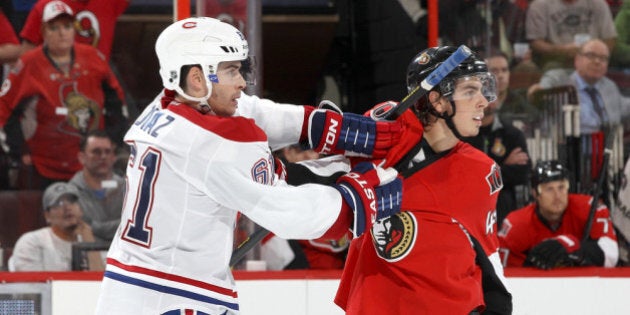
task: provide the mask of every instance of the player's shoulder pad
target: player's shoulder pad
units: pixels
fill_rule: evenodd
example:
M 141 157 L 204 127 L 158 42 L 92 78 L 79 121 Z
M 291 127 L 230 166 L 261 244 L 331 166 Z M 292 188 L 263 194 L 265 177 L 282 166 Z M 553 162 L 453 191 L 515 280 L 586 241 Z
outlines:
M 464 168 L 465 173 L 471 173 L 477 170 L 484 173 L 491 169 L 495 162 L 494 160 L 489 157 L 484 153 L 474 147 L 468 143 L 459 140 L 458 144 L 451 150 L 461 153 L 456 155 L 457 163 L 452 164 L 455 167 L 459 167 Z
M 261 128 L 256 125 L 253 119 L 238 116 L 226 117 L 221 117 L 213 115 L 204 115 L 189 106 L 181 104 L 182 105 L 169 105 L 168 109 L 174 113 L 183 117 L 192 123 L 208 131 L 218 135 L 226 139 L 239 142 L 256 142 L 267 141 L 267 137 Z

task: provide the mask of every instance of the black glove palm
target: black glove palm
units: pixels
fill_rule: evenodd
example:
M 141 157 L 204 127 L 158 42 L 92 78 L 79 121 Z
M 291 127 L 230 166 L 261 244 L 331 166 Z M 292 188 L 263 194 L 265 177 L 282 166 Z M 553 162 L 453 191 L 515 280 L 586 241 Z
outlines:
M 550 269 L 561 266 L 568 266 L 572 265 L 572 261 L 566 248 L 556 239 L 548 239 L 539 243 L 530 250 L 525 262 L 525 266 L 534 266 L 541 269 Z

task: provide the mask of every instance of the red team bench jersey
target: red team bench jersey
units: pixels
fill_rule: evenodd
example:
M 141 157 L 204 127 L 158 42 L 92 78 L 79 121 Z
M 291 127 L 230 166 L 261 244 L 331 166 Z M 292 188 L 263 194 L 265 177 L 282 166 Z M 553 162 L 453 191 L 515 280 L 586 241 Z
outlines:
M 500 172 L 497 165 L 483 153 L 460 141 L 449 153 L 404 180 L 404 195 L 401 213 L 376 223 L 370 233 L 366 233 L 351 243 L 351 247 L 335 302 L 346 310 L 346 314 L 376 315 L 387 314 L 407 315 L 428 314 L 468 314 L 473 310 L 484 305 L 484 297 L 481 288 L 481 269 L 475 263 L 475 252 L 468 237 L 468 233 L 478 239 L 501 279 L 504 274 L 497 255 L 498 243 L 496 236 L 496 200 L 501 187 Z
M 501 245 L 501 256 L 504 266 L 522 266 L 530 249 L 545 239 L 561 235 L 574 235 L 578 240 L 582 238 L 590 210 L 592 197 L 587 195 L 575 194 L 569 194 L 567 209 L 562 217 L 562 221 L 557 230 L 553 231 L 541 221 L 536 211 L 536 202 L 510 213 L 505 219 L 498 235 Z M 610 261 L 609 257 L 617 250 L 616 244 L 617 240 L 608 209 L 605 205 L 599 205 L 595 213 L 590 234 L 590 238 L 598 241 L 599 247 L 603 250 L 606 264 Z M 608 267 L 613 267 L 609 264 L 604 265 Z

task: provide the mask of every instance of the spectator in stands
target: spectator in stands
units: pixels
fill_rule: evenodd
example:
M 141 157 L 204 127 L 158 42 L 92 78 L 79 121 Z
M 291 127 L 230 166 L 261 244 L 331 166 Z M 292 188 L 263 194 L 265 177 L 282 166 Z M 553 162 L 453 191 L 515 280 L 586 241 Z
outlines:
M 580 44 L 589 39 L 599 38 L 607 45 L 609 50 L 613 48 L 617 34 L 614 26 L 610 8 L 604 0 L 535 0 L 530 3 L 526 19 L 526 35 L 532 49 L 534 61 L 543 70 L 560 67 L 570 67 L 571 60 L 578 54 Z
M 500 167 L 503 181 L 503 187 L 499 194 L 496 207 L 497 213 L 497 222 L 499 226 L 507 214 L 522 205 L 524 197 L 517 198 L 517 191 L 524 192 L 523 185 L 526 185 L 531 166 L 524 134 L 522 131 L 498 117 L 503 112 L 508 92 L 507 85 L 509 74 L 507 59 L 503 53 L 499 53 L 499 55 L 486 59 L 489 71 L 495 75 L 499 91 L 497 100 L 492 102 L 485 108 L 479 132 L 476 136 L 462 139 L 491 157 Z M 516 202 L 520 199 L 521 203 Z
M 587 195 L 569 194 L 569 174 L 566 168 L 557 161 L 545 161 L 537 163 L 531 181 L 532 194 L 535 201 L 525 207 L 510 213 L 504 221 L 498 234 L 503 264 L 508 267 L 513 266 L 532 266 L 542 269 L 550 269 L 562 266 L 597 266 L 612 267 L 616 266 L 619 254 L 616 234 L 612 226 L 608 208 L 602 203 Z M 585 233 L 589 225 L 588 221 L 592 202 L 598 203 L 589 232 Z
M 620 10 L 616 16 L 614 22 L 618 34 L 618 38 L 614 49 L 612 50 L 611 65 L 622 68 L 630 69 L 630 0 L 627 0 L 623 2 Z
M 94 236 L 89 225 L 82 220 L 82 211 L 78 202 L 79 194 L 75 186 L 62 182 L 51 184 L 45 191 L 42 200 L 44 215 L 49 226 L 23 234 L 16 243 L 9 264 L 9 271 L 72 271 L 72 244 L 76 242 L 95 242 Z M 104 270 L 104 265 L 99 252 L 91 252 L 87 255 L 89 270 Z
M 496 77 L 497 91 L 496 110 L 502 123 L 510 124 L 519 129 L 527 135 L 531 130 L 532 124 L 538 120 L 538 110 L 528 102 L 524 96 L 510 89 L 510 63 L 506 54 L 497 50 L 493 50 L 485 60 L 489 71 Z
M 77 20 L 74 24 L 78 37 L 76 38 L 77 42 L 87 44 L 95 47 L 104 55 L 106 60 L 109 61 L 115 32 L 115 28 L 118 17 L 126 10 L 130 3 L 130 0 L 111 0 L 107 1 L 91 0 L 61 0 L 76 13 Z M 54 0 L 38 0 L 32 8 L 20 33 L 20 37 L 23 39 L 22 44 L 24 51 L 29 50 L 34 48 L 43 43 L 44 39 L 40 32 L 42 25 L 42 18 L 47 4 Z
M 91 130 L 106 128 L 115 141 L 120 141 L 127 128 L 127 123 L 123 107 L 123 92 L 107 63 L 94 47 L 74 42 L 73 11 L 61 1 L 52 1 L 44 8 L 42 32 L 45 44 L 22 55 L 15 68 L 4 83 L 0 92 L 0 125 L 5 127 L 13 157 L 21 162 L 22 175 L 18 181 L 18 188 L 44 189 L 51 182 L 60 180 L 67 181 L 82 168 L 77 157 L 81 137 Z
M 116 145 L 105 131 L 96 129 L 91 131 L 81 140 L 78 158 L 83 167 L 69 182 L 77 187 L 80 195 L 79 202 L 84 213 L 84 219 L 91 227 L 97 241 L 110 243 L 119 225 L 125 191 L 125 179 L 114 173 L 114 164 L 116 160 Z
M 603 125 L 617 125 L 630 115 L 630 100 L 622 95 L 616 83 L 606 77 L 610 55 L 608 46 L 602 40 L 592 39 L 583 44 L 574 59 L 574 70 L 554 69 L 546 72 L 538 83 L 529 88 L 528 94 L 530 95 L 537 90 L 572 84 L 576 89 L 580 106 L 580 131 L 583 135 L 595 133 L 602 130 Z

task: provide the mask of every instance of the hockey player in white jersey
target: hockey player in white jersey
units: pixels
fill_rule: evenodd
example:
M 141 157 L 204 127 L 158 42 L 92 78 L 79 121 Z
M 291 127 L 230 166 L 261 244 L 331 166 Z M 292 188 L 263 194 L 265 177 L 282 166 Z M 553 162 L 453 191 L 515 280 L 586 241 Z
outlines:
M 291 187 L 282 179 L 280 166 L 274 164 L 270 146 L 280 147 L 306 137 L 321 152 L 351 152 L 374 156 L 380 155 L 387 145 L 383 143 L 396 138 L 396 123 L 374 123 L 362 117 L 297 106 L 280 105 L 242 94 L 246 83 L 241 73 L 248 57 L 247 43 L 240 32 L 228 24 L 209 18 L 189 18 L 172 24 L 161 33 L 155 45 L 165 90 L 143 112 L 124 137 L 131 150 L 126 172 L 127 190 L 120 226 L 110 248 L 96 314 L 165 314 L 239 314 L 237 291 L 229 266 L 236 216 L 239 211 L 280 237 L 294 239 L 314 239 L 324 236 L 337 237 L 350 230 L 356 235 L 363 234 L 376 220 L 400 211 L 402 186 L 395 170 L 375 168 L 371 163 L 361 163 L 331 186 L 312 184 Z M 344 134 L 338 131 L 344 125 Z

